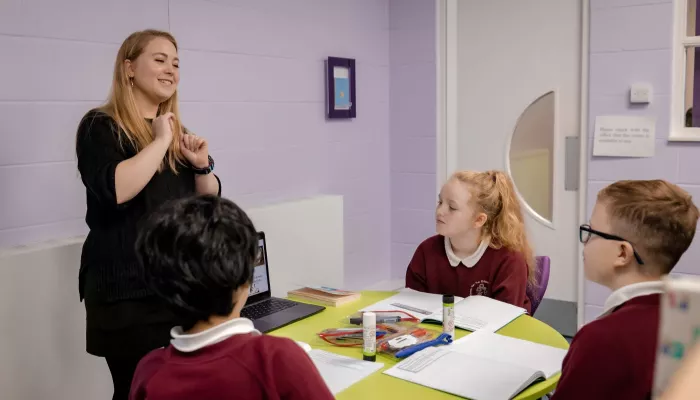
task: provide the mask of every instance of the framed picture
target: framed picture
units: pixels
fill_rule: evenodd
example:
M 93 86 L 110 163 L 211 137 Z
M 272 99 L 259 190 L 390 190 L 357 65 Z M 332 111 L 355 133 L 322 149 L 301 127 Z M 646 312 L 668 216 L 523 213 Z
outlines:
M 327 113 L 327 117 L 331 119 L 352 118 L 356 118 L 356 77 L 355 60 L 353 59 L 334 57 L 328 57 L 326 63 Z

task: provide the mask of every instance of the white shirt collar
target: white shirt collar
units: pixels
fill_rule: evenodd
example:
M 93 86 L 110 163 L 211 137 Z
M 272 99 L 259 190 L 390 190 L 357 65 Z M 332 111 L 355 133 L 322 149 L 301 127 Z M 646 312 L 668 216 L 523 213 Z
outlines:
M 490 240 L 486 239 L 482 240 L 478 247 L 474 253 L 462 259 L 458 258 L 453 251 L 449 238 L 445 237 L 444 242 L 445 249 L 449 262 L 452 267 L 457 267 L 461 263 L 467 267 L 467 268 L 471 268 L 476 265 L 490 244 Z
M 171 337 L 172 335 L 171 345 L 178 350 L 182 352 L 193 352 L 205 347 L 225 340 L 232 336 L 242 334 L 252 333 L 257 334 L 262 334 L 255 329 L 252 321 L 245 318 L 236 318 L 201 332 L 193 334 L 184 334 L 182 327 L 178 326 L 171 329 Z
M 651 281 L 649 282 L 643 282 L 631 284 L 618 289 L 611 293 L 604 305 L 604 311 L 598 318 L 608 315 L 617 307 L 631 299 L 642 296 L 653 294 L 659 294 L 663 292 L 663 283 L 660 281 Z

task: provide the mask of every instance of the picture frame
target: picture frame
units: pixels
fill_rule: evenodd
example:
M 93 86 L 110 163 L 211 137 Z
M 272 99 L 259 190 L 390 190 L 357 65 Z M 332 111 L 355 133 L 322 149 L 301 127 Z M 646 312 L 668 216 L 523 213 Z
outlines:
M 336 57 L 328 57 L 326 61 L 326 92 L 327 118 L 332 119 L 343 119 L 356 118 L 356 110 L 357 106 L 356 97 L 356 76 L 355 59 Z

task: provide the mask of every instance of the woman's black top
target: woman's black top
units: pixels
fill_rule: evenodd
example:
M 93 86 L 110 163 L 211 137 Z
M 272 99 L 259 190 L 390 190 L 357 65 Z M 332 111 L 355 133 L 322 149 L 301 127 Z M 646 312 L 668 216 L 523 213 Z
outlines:
M 139 221 L 160 205 L 170 200 L 195 194 L 195 174 L 186 166 L 178 166 L 178 175 L 166 166 L 162 171 L 157 172 L 141 192 L 127 203 L 117 204 L 115 186 L 115 171 L 118 163 L 136 155 L 134 147 L 126 140 L 120 141 L 116 122 L 106 114 L 93 109 L 82 120 L 78 129 L 76 145 L 79 172 L 86 188 L 87 202 L 86 222 L 90 230 L 82 250 L 79 287 L 80 297 L 93 302 L 110 302 L 143 298 L 153 294 L 145 285 L 143 271 L 137 261 L 134 248 Z M 222 188 L 219 183 L 219 195 Z

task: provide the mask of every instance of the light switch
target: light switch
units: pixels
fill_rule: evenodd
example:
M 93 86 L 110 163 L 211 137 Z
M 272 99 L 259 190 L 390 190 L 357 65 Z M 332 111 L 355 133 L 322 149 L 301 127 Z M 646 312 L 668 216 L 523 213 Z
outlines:
M 630 102 L 633 104 L 647 104 L 651 102 L 652 96 L 652 88 L 650 84 L 642 83 L 636 83 L 631 86 L 630 93 Z

